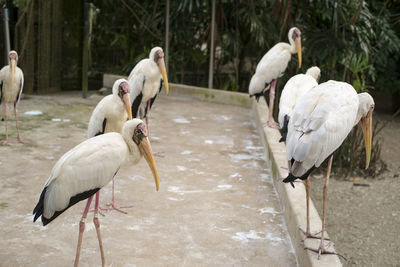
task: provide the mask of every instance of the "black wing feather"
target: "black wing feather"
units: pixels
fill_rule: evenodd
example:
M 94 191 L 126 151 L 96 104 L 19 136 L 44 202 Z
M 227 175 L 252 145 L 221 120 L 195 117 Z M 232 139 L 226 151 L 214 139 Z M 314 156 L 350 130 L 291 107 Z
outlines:
M 133 118 L 136 118 L 138 113 L 139 108 L 143 97 L 142 91 L 135 99 L 133 102 L 131 107 L 132 113 Z
M 102 131 L 99 132 L 94 135 L 96 136 L 104 134 L 107 122 L 107 118 L 104 118 L 102 127 Z
M 280 131 L 282 137 L 280 138 L 279 142 L 285 142 L 286 140 L 287 135 L 288 131 L 288 127 L 289 117 L 290 116 L 286 115 L 284 117 L 284 123 L 282 129 Z
M 0 105 L 2 103 L 3 89 L 3 81 L 1 81 L 0 84 Z
M 80 201 L 84 200 L 95 194 L 100 188 L 97 188 L 80 193 L 70 198 L 70 202 L 66 208 L 60 211 L 56 211 L 51 218 L 46 218 L 43 216 L 44 204 L 44 198 L 47 188 L 48 187 L 45 187 L 42 192 L 40 196 L 39 201 L 33 211 L 34 217 L 33 222 L 35 222 L 41 215 L 41 219 L 44 226 L 48 224 L 65 211 L 70 207 L 79 202 Z

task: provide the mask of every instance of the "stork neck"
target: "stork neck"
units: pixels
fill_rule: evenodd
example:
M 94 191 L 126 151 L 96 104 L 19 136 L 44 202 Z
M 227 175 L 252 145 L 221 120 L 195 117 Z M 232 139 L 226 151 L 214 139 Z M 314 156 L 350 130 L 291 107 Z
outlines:
M 290 36 L 289 40 L 290 46 L 290 50 L 291 54 L 295 54 L 296 52 L 296 46 L 294 41 Z
M 142 156 L 140 151 L 138 147 L 133 141 L 132 139 L 128 139 L 124 137 L 125 140 L 128 146 L 129 150 L 128 161 L 134 163 L 138 162 L 141 158 Z

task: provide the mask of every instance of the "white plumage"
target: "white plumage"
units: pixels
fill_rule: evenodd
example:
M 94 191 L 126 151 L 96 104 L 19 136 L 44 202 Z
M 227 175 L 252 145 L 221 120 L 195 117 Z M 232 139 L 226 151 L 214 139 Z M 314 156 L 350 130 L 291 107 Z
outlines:
M 299 74 L 292 77 L 288 80 L 280 96 L 278 121 L 282 129 L 284 125 L 284 119 L 287 114 L 289 120 L 296 103 L 301 95 L 302 95 L 314 87 L 318 85 L 319 78 L 320 74 L 320 69 L 317 67 L 312 67 L 307 70 L 306 74 Z
M 70 150 L 61 157 L 54 166 L 50 176 L 44 185 L 45 191 L 43 206 L 43 216 L 47 219 L 53 219 L 52 217 L 56 211 L 61 211 L 68 207 L 69 202 L 72 197 L 90 190 L 99 189 L 103 187 L 110 182 L 123 163 L 136 164 L 143 155 L 151 160 L 153 159 L 152 155 L 147 155 L 144 150 L 140 150 L 138 145 L 133 140 L 137 134 L 142 134 L 141 141 L 144 143 L 148 142 L 147 135 L 147 131 L 142 121 L 138 119 L 126 121 L 123 128 L 122 134 L 113 132 L 97 136 L 86 140 Z M 140 132 L 135 132 L 138 128 L 140 128 Z M 157 185 L 158 176 L 155 175 Z M 149 164 L 151 168 L 156 167 Z M 42 214 L 37 214 L 37 218 Z
M 113 132 L 91 138 L 75 147 L 62 156 L 58 161 L 54 167 L 49 178 L 44 187 L 47 187 L 46 194 L 44 200 L 44 207 L 43 216 L 50 219 L 56 211 L 60 211 L 68 207 L 70 199 L 80 193 L 103 187 L 109 183 L 120 167 L 128 158 L 129 150 L 127 141 L 132 142 L 128 136 L 124 138 L 118 133 Z M 137 148 L 133 147 L 134 149 L 131 155 L 136 161 L 141 156 Z
M 341 145 L 353 127 L 360 121 L 363 131 L 366 150 L 366 168 L 368 168 L 371 154 L 372 126 L 372 114 L 374 107 L 374 99 L 367 93 L 363 93 L 357 94 L 354 88 L 350 85 L 344 82 L 339 82 L 331 80 L 314 87 L 305 93 L 298 99 L 289 122 L 286 143 L 286 155 L 289 162 L 289 176 L 282 181 L 287 183 L 290 182 L 294 188 L 293 182 L 297 179 L 305 180 L 306 187 L 307 215 L 307 227 L 304 233 L 306 238 L 311 237 L 315 237 L 310 230 L 309 212 L 310 180 L 308 177 L 313 169 L 317 168 L 329 157 L 328 169 L 324 186 L 323 203 L 321 241 L 318 249 L 305 247 L 318 253 L 318 259 L 321 254 L 338 254 L 326 250 L 324 244 L 325 216 L 329 179 L 333 156 L 334 151 Z
M 347 83 L 334 81 L 328 81 L 315 87 L 300 97 L 289 123 L 288 130 L 286 155 L 288 160 L 294 159 L 296 161 L 292 166 L 290 170 L 294 176 L 299 177 L 304 175 L 312 166 L 319 167 L 323 161 L 339 147 L 355 124 L 357 124 L 361 117 L 357 117 L 359 105 L 359 97 L 353 87 Z
M 146 117 L 147 121 L 147 113 L 154 101 L 157 95 L 161 90 L 161 79 L 164 80 L 166 91 L 168 94 L 168 81 L 165 68 L 164 57 L 163 51 L 161 47 L 154 47 L 149 54 L 149 58 L 141 60 L 132 70 L 128 78 L 129 84 L 131 88 L 131 93 L 132 111 L 133 117 L 138 117 L 139 108 L 145 108 L 144 113 L 142 117 Z
M 257 100 L 263 95 L 263 93 L 271 87 L 269 97 L 270 97 L 269 106 L 269 118 L 267 122 L 268 126 L 278 128 L 278 126 L 274 120 L 272 114 L 275 95 L 276 80 L 281 77 L 286 69 L 291 58 L 291 55 L 297 52 L 299 59 L 299 68 L 301 65 L 301 34 L 300 30 L 294 27 L 289 30 L 288 36 L 290 44 L 281 42 L 272 47 L 263 57 L 257 65 L 255 74 L 251 78 L 249 86 L 249 96 L 255 96 Z
M 18 121 L 17 110 L 17 104 L 18 104 L 23 90 L 24 82 L 24 77 L 23 72 L 17 65 L 18 59 L 18 55 L 16 51 L 10 51 L 9 53 L 10 65 L 4 66 L 0 71 L 0 104 L 3 104 L 3 114 L 5 118 L 6 128 L 6 137 L 5 142 L 8 142 L 8 129 L 7 125 L 8 117 L 7 107 L 7 103 L 13 103 L 14 107 L 14 112 L 16 120 L 17 136 L 17 140 L 21 141 L 19 133 Z
M 137 119 L 126 121 L 122 130 L 122 134 L 113 132 L 104 134 L 90 138 L 73 148 L 62 156 L 54 166 L 50 176 L 46 182 L 43 189 L 38 202 L 33 211 L 34 217 L 34 222 L 41 216 L 42 224 L 46 225 L 52 221 L 71 206 L 84 199 L 88 199 L 82 218 L 79 225 L 79 233 L 76 257 L 75 258 L 75 266 L 78 266 L 81 247 L 85 224 L 86 217 L 89 211 L 91 202 L 95 193 L 96 199 L 93 222 L 94 222 L 101 252 L 102 266 L 105 266 L 105 258 L 100 231 L 100 223 L 98 218 L 99 206 L 99 190 L 111 181 L 123 164 L 135 164 L 144 156 L 154 176 L 157 192 L 159 188 L 159 181 L 150 143 L 147 136 L 147 128 L 141 120 Z
M 116 132 L 121 133 L 122 128 L 124 124 L 127 120 L 132 118 L 130 106 L 130 102 L 129 95 L 130 90 L 128 85 L 128 81 L 124 79 L 120 79 L 114 82 L 112 90 L 112 94 L 105 97 L 98 103 L 93 111 L 89 121 L 88 130 L 88 138 L 104 133 L 111 132 Z M 127 86 L 124 89 L 124 82 Z M 123 102 L 126 98 L 126 103 Z
M 295 29 L 300 32 L 296 27 L 289 29 L 288 37 L 290 44 L 282 42 L 276 44 L 265 54 L 257 65 L 255 74 L 252 76 L 249 87 L 249 91 L 250 97 L 261 93 L 266 89 L 266 90 L 270 88 L 265 85 L 269 85 L 273 80 L 277 79 L 282 76 L 287 67 L 292 55 L 297 52 L 296 47 L 294 36 Z M 301 66 L 301 53 L 299 53 L 299 66 Z M 300 41 L 300 35 L 295 39 Z

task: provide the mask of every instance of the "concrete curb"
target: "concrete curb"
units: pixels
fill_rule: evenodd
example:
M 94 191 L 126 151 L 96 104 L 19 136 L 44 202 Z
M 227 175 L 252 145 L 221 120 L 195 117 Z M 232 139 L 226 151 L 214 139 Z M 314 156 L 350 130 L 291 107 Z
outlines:
M 278 142 L 280 135 L 279 131 L 268 127 L 264 127 L 264 122 L 267 121 L 268 113 L 268 108 L 266 102 L 262 97 L 258 103 L 253 99 L 249 99 L 248 94 L 224 91 L 170 83 L 170 95 L 185 95 L 203 101 L 209 101 L 224 104 L 237 105 L 245 107 L 252 108 L 258 128 L 274 178 L 274 184 L 280 198 L 281 206 L 285 216 L 285 220 L 292 240 L 292 244 L 296 252 L 298 265 L 306 267 L 309 266 L 338 267 L 342 265 L 337 255 L 323 255 L 319 261 L 317 258 L 317 254 L 304 249 L 304 246 L 318 248 L 320 241 L 315 239 L 308 239 L 304 241 L 304 245 L 300 244 L 304 234 L 298 228 L 305 229 L 306 225 L 306 205 L 305 188 L 303 183 L 295 183 L 295 190 L 289 184 L 285 184 L 281 181 L 288 175 L 285 144 Z M 310 201 L 310 212 L 311 232 L 317 232 L 321 230 L 322 223 L 318 214 L 312 201 Z M 104 74 L 103 81 L 103 86 L 107 88 L 111 88 L 115 80 L 127 77 L 116 75 Z M 334 251 L 333 244 L 328 249 Z
M 299 266 L 342 266 L 338 256 L 334 255 L 322 255 L 319 261 L 317 258 L 317 254 L 303 248 L 306 246 L 314 248 L 319 248 L 320 240 L 312 239 L 308 239 L 304 241 L 304 245 L 301 242 L 303 235 L 299 228 L 306 229 L 306 195 L 303 183 L 295 183 L 295 190 L 289 184 L 285 184 L 281 181 L 288 176 L 288 172 L 285 143 L 278 143 L 281 136 L 278 130 L 263 126 L 268 117 L 268 107 L 264 99 L 260 98 L 258 104 L 254 99 L 252 107 L 260 134 L 261 138 L 266 150 L 268 160 L 273 174 L 275 187 L 279 195 L 282 207 L 284 211 L 286 223 L 292 240 L 292 244 L 295 249 Z M 322 226 L 322 222 L 312 201 L 310 201 L 310 227 L 312 232 L 317 232 L 321 230 Z M 330 251 L 334 251 L 333 244 L 329 248 Z

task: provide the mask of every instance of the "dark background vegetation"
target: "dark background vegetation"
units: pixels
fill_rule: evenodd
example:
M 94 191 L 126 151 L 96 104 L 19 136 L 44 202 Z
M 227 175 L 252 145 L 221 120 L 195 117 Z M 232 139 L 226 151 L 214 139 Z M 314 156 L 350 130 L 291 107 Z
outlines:
M 287 31 L 295 25 L 302 31 L 303 61 L 301 70 L 297 70 L 297 57 L 293 57 L 286 73 L 279 81 L 278 87 L 282 88 L 287 79 L 313 65 L 319 66 L 322 71 L 321 81 L 335 79 L 349 82 L 359 91 L 370 91 L 376 98 L 377 106 L 393 113 L 400 108 L 400 4 L 393 0 L 382 1 L 338 0 L 313 1 L 271 0 L 216 0 L 216 22 L 214 87 L 220 89 L 247 92 L 249 81 L 260 58 L 275 44 L 280 41 L 287 42 Z M 81 90 L 83 35 L 83 20 L 84 0 L 0 0 L 0 4 L 10 8 L 11 47 L 19 52 L 20 58 L 19 64 L 25 72 L 25 93 L 47 93 L 62 90 Z M 151 48 L 155 46 L 165 47 L 165 0 L 92 0 L 95 7 L 90 53 L 89 78 L 89 89 L 100 89 L 103 73 L 128 74 L 137 62 L 148 55 Z M 170 1 L 170 19 L 169 78 L 171 82 L 207 87 L 211 23 L 211 0 Z M 353 133 L 354 137 L 341 148 L 349 154 L 357 150 L 362 155 L 363 149 L 354 147 L 362 135 Z M 1 33 L 0 50 L 4 51 L 4 37 Z M 5 55 L 2 51 L 0 61 L 5 63 Z M 351 159 L 344 157 L 342 167 Z

